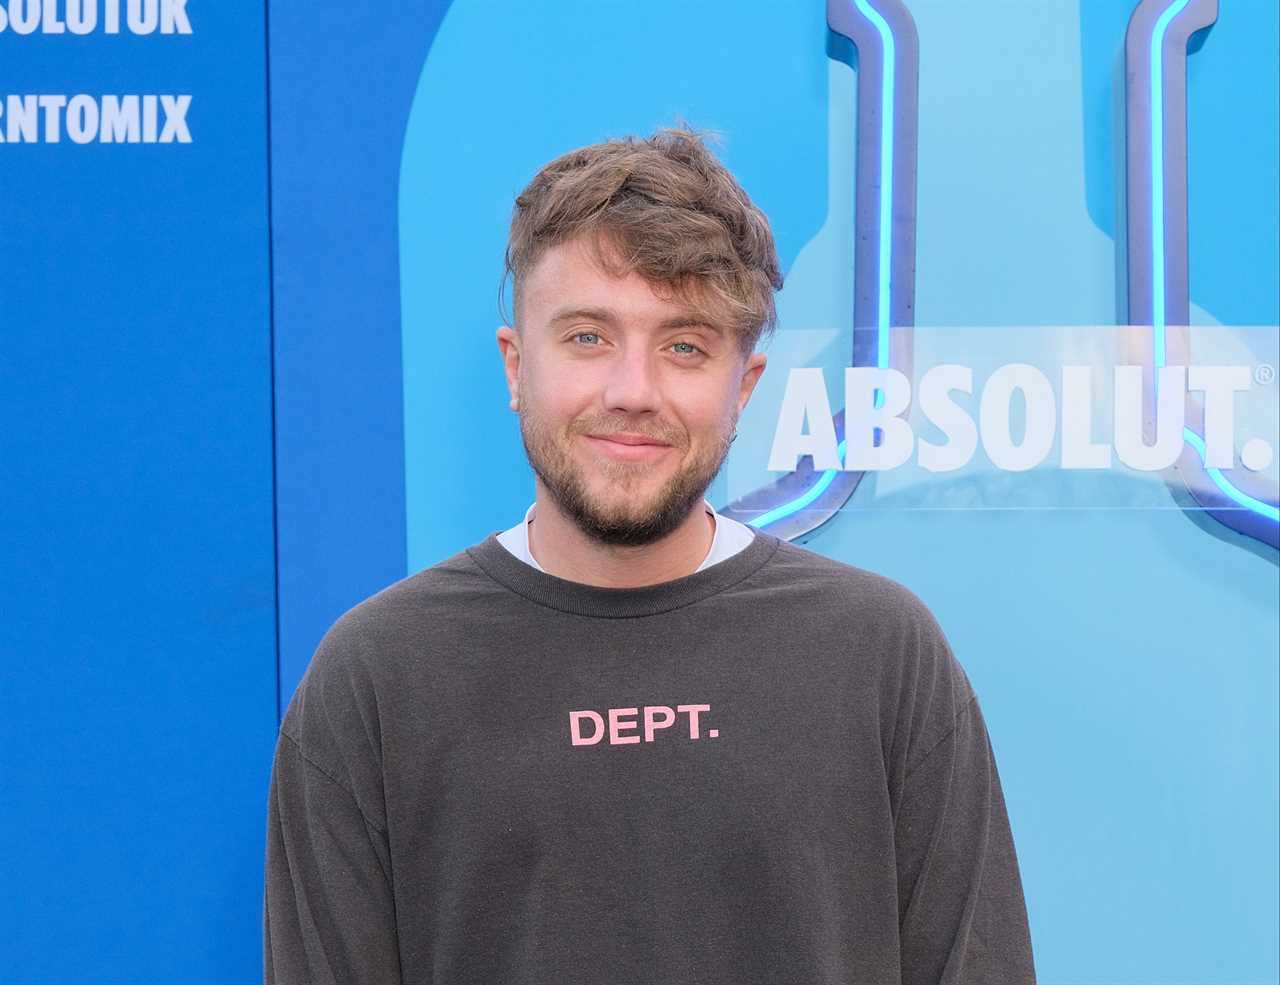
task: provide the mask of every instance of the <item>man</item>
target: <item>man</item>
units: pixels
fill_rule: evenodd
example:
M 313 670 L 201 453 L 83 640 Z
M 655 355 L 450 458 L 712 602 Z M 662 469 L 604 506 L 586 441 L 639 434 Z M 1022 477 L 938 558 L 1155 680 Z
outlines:
M 903 586 L 718 516 L 704 498 L 767 360 L 753 349 L 772 324 L 780 271 L 767 221 L 694 133 L 671 130 L 579 149 L 547 165 L 517 199 L 506 261 L 514 283 L 514 318 L 496 336 L 536 485 L 524 521 L 382 591 L 341 616 L 322 641 L 282 723 L 271 781 L 264 916 L 266 981 L 286 983 L 471 983 L 525 985 L 914 983 L 978 985 L 1035 981 L 1025 905 L 1000 782 L 977 698 L 930 611 Z

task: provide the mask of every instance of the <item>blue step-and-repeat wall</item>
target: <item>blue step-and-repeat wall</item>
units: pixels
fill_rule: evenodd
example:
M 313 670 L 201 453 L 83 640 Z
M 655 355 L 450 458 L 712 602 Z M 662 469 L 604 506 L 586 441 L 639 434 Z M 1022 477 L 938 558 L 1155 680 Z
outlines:
M 153 0 L 0 0 L 0 921 L 0 983 L 238 983 L 260 980 L 266 797 L 278 721 L 324 630 L 360 599 L 515 522 L 534 495 L 494 342 L 499 274 L 513 197 L 544 162 L 575 146 L 682 122 L 721 135 L 715 149 L 772 221 L 786 280 L 767 370 L 709 499 L 746 521 L 908 585 L 933 609 L 983 700 L 1017 842 L 1040 980 L 1044 985 L 1280 983 L 1280 585 L 1276 531 L 1277 327 L 1280 316 L 1280 17 L 1275 0 L 849 0 L 842 21 L 862 25 L 856 38 L 834 30 L 823 1 L 422 0 L 379 4 Z M 844 404 L 844 372 L 863 355 L 919 387 L 908 412 L 918 442 L 893 466 L 833 469 L 794 451 L 815 438 L 786 428 Z M 1122 436 L 1123 364 L 1152 377 L 1173 363 L 1238 370 L 1187 375 L 1184 439 L 1160 467 L 1137 468 Z M 928 398 L 927 369 L 965 367 L 949 377 L 953 404 Z M 929 449 L 970 445 L 941 470 Z M 773 450 L 790 447 L 792 473 L 770 467 Z M 1234 405 L 1233 432 L 1207 432 Z

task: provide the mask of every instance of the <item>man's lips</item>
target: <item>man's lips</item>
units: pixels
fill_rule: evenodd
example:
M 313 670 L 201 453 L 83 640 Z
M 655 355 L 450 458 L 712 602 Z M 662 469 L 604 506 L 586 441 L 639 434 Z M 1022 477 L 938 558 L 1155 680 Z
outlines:
M 643 461 L 657 459 L 666 453 L 671 446 L 641 435 L 627 434 L 612 434 L 608 435 L 583 435 L 593 450 L 609 458 L 620 461 Z
M 615 433 L 613 434 L 591 434 L 587 436 L 600 440 L 606 440 L 628 445 L 655 445 L 667 447 L 666 443 L 646 436 L 628 433 Z

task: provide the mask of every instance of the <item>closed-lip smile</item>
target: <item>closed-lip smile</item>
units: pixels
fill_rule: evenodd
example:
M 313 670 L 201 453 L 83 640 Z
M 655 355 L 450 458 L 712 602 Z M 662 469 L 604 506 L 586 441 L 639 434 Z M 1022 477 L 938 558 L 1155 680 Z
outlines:
M 666 447 L 666 443 L 641 435 L 626 433 L 616 433 L 614 434 L 591 434 L 587 436 L 595 439 L 609 441 L 627 445 L 649 445 Z
M 585 435 L 586 440 L 595 454 L 616 462 L 629 463 L 651 463 L 663 458 L 672 450 L 671 446 L 646 436 L 632 433 L 616 433 L 605 435 Z

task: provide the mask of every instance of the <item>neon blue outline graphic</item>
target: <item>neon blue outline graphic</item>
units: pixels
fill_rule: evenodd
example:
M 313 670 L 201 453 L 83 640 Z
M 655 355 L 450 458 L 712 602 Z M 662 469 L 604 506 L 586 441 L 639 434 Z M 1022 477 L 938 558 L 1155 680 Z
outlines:
M 829 37 L 839 38 L 832 56 L 844 60 L 842 42 L 850 43 L 857 59 L 858 87 L 855 227 L 864 231 L 855 244 L 852 366 L 892 367 L 911 377 L 910 329 L 914 318 L 916 177 L 918 117 L 919 44 L 914 22 L 903 0 L 827 0 Z M 773 526 L 777 535 L 789 540 L 807 535 L 834 517 L 855 491 L 865 473 L 841 468 L 821 471 L 799 463 L 794 471 L 722 508 L 721 512 L 755 528 Z M 837 437 L 843 438 L 849 407 L 833 416 Z M 897 351 L 892 332 L 895 327 L 908 331 L 901 352 Z M 873 406 L 880 409 L 886 400 L 883 388 L 873 389 Z M 839 440 L 838 449 L 842 457 L 846 441 Z
M 1231 499 L 1269 519 L 1280 522 L 1280 509 L 1248 495 L 1232 486 L 1220 469 L 1206 467 L 1206 472 L 1218 487 Z M 1203 464 L 1206 456 L 1206 448 L 1202 439 L 1189 428 L 1184 428 L 1184 435 L 1187 441 L 1198 453 Z
M 879 249 L 877 315 L 877 365 L 881 368 L 888 367 L 891 287 L 893 174 L 893 140 L 895 61 L 895 46 L 892 33 L 886 21 L 866 0 L 855 0 L 856 7 L 875 27 L 880 37 L 883 54 L 883 69 L 881 77 L 880 193 L 879 206 Z M 875 406 L 879 407 L 883 400 L 883 393 L 877 391 Z
M 1149 48 L 1151 193 L 1150 206 L 1153 354 L 1154 367 L 1153 388 L 1158 395 L 1159 369 L 1166 365 L 1166 298 L 1167 284 L 1165 226 L 1164 73 L 1163 46 L 1170 25 L 1188 6 L 1189 0 L 1174 0 L 1160 14 L 1154 23 Z M 1231 501 L 1271 521 L 1280 522 L 1280 509 L 1237 489 L 1220 469 L 1204 467 L 1210 479 Z M 1206 452 L 1203 439 L 1190 428 L 1183 426 L 1183 439 L 1197 451 L 1203 467 Z
M 1186 7 L 1188 0 L 1174 0 L 1173 4 L 1164 11 L 1154 25 L 1150 49 L 1151 119 L 1151 165 L 1153 326 L 1155 333 L 1155 364 L 1157 368 L 1164 367 L 1165 345 L 1165 296 L 1164 163 L 1163 142 L 1164 138 L 1163 87 L 1163 41 L 1170 23 Z
M 806 507 L 820 496 L 831 485 L 840 469 L 827 469 L 813 487 L 791 502 L 785 503 L 756 518 L 746 521 L 747 525 L 758 528 L 782 519 Z M 847 438 L 838 443 L 837 452 L 842 461 L 845 451 Z

